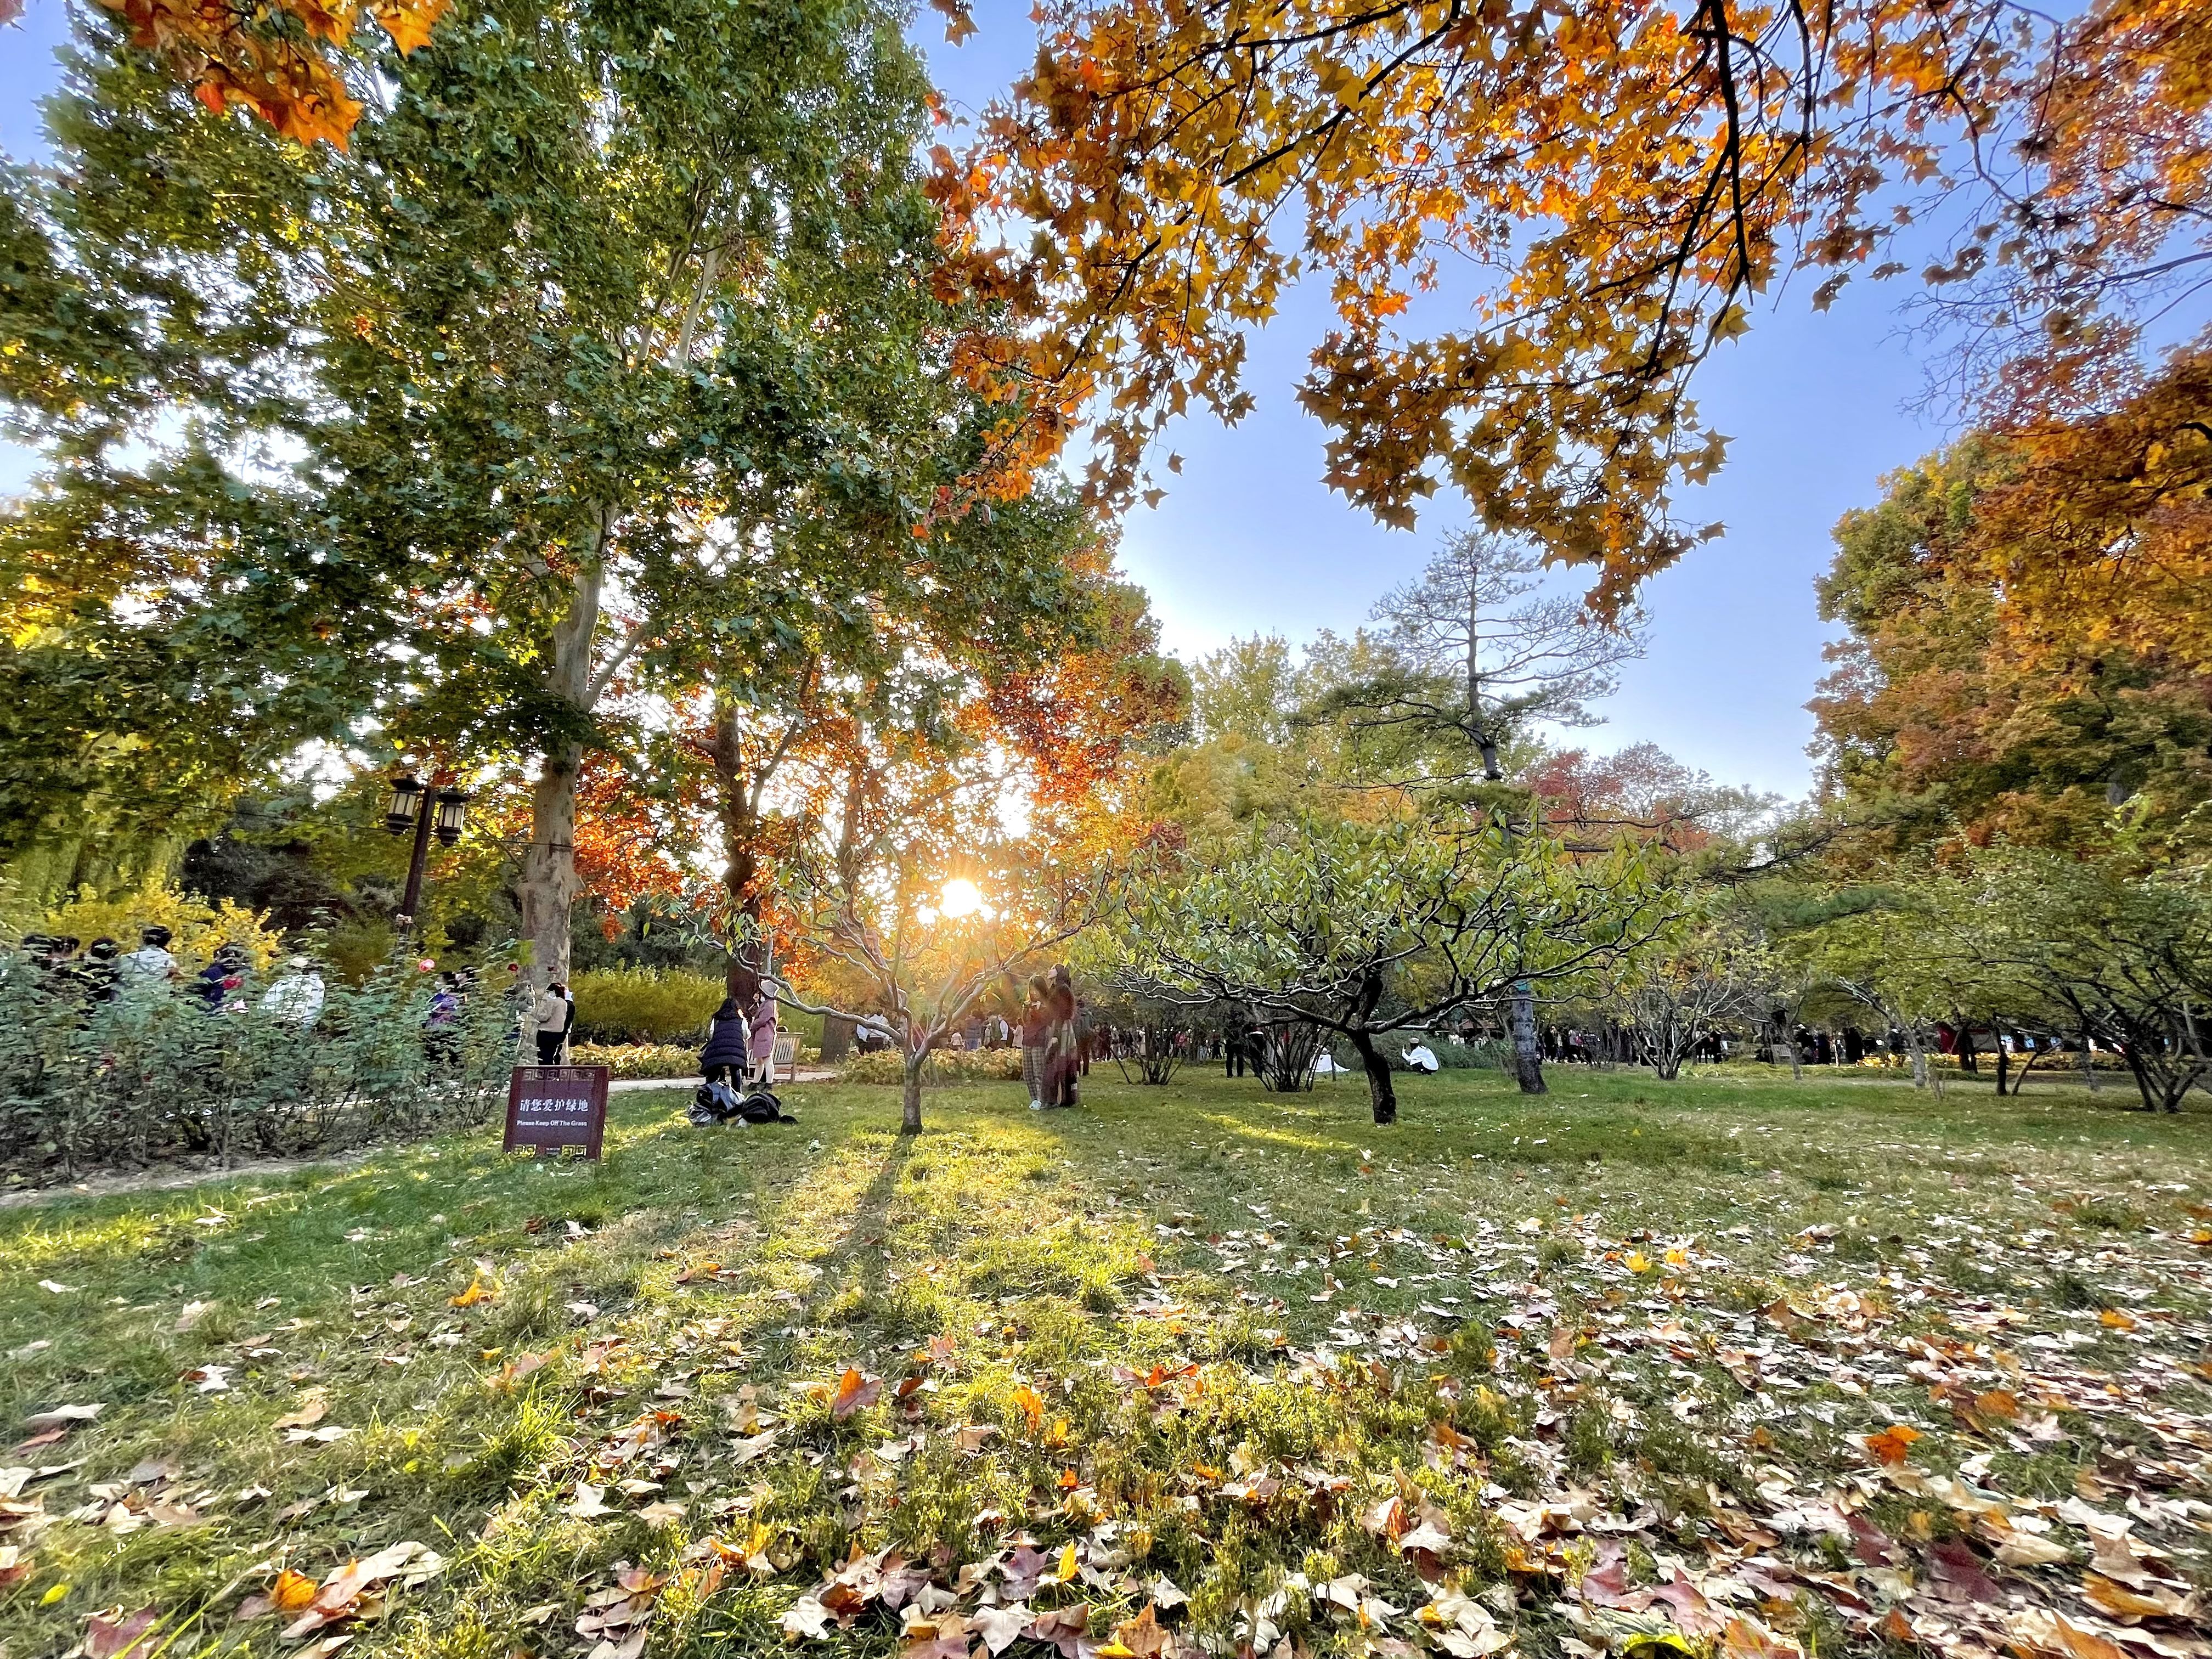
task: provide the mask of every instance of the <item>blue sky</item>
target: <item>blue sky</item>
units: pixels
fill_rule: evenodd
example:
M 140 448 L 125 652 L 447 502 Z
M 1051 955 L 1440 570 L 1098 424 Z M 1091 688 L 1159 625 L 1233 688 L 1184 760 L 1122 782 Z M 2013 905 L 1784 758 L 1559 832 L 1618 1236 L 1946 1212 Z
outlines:
M 1808 282 L 1767 306 L 1748 335 L 1708 364 L 1696 392 L 1705 416 L 1734 441 L 1719 480 L 1677 502 L 1684 522 L 1723 521 L 1728 532 L 1650 584 L 1645 600 L 1654 624 L 1649 657 L 1626 669 L 1606 726 L 1576 739 L 1605 749 L 1649 739 L 1723 781 L 1797 795 L 1809 786 L 1811 720 L 1802 707 L 1823 669 L 1812 580 L 1830 558 L 1829 529 L 1844 510 L 1874 500 L 1881 475 L 1942 442 L 1946 431 L 1904 407 L 1922 389 L 1922 372 L 1892 313 L 1907 290 L 1856 284 L 1824 315 L 1809 312 Z M 1247 382 L 1260 406 L 1235 429 L 1195 416 L 1170 431 L 1167 442 L 1186 462 L 1158 508 L 1134 510 L 1124 526 L 1123 566 L 1150 591 L 1170 646 L 1187 656 L 1256 631 L 1302 638 L 1323 627 L 1350 629 L 1383 592 L 1415 572 L 1457 509 L 1441 497 L 1414 533 L 1389 532 L 1321 486 L 1322 431 L 1293 401 L 1309 348 L 1326 325 L 1326 294 L 1300 292 L 1252 343 Z M 1025 0 L 978 0 L 979 33 L 957 50 L 944 43 L 937 14 L 924 9 L 915 32 L 954 107 L 979 107 L 1031 59 L 1035 42 Z M 0 145 L 15 163 L 36 159 L 41 149 L 33 102 L 54 85 L 53 47 L 67 31 L 62 0 L 30 0 L 23 20 L 0 33 Z M 0 491 L 21 485 L 35 458 L 0 444 Z

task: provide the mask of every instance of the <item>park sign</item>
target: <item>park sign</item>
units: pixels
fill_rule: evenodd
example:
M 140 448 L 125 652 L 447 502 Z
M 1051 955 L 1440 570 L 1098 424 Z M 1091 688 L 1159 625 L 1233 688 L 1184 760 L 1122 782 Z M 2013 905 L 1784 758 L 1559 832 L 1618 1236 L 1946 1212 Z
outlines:
M 588 1159 L 599 1160 L 601 1154 L 611 1068 L 605 1066 L 522 1066 L 514 1067 L 502 1150 L 530 1153 L 576 1148 Z

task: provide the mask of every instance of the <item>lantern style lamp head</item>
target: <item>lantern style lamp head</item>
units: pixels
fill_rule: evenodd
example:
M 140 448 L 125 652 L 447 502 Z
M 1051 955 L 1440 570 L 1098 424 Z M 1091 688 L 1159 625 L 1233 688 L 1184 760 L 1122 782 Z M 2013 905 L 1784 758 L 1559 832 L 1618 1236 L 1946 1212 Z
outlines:
M 461 836 L 466 805 L 471 798 L 466 793 L 456 787 L 447 787 L 437 791 L 434 832 L 441 844 L 448 848 L 456 844 Z
M 404 834 L 415 829 L 428 789 L 410 774 L 404 774 L 391 781 L 385 817 L 386 828 L 395 836 Z

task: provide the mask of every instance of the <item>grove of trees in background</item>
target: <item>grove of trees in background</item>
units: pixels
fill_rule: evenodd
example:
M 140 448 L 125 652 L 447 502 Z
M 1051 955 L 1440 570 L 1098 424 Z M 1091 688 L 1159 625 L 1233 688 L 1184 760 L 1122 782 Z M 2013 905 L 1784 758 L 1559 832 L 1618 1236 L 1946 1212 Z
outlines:
M 2148 1107 L 2174 1109 L 2209 1069 L 2201 1013 L 2212 994 L 2212 347 L 2148 350 L 2145 327 L 2197 293 L 2205 265 L 2212 13 L 2176 0 L 2104 0 L 2059 19 L 1993 1 L 1856 0 L 1826 8 L 1486 7 L 1048 0 L 1038 62 L 966 140 L 934 147 L 932 94 L 899 8 L 872 0 L 703 9 L 684 0 L 404 0 L 357 7 L 80 11 L 47 167 L 9 170 L 0 198 L 0 399 L 45 467 L 0 520 L 0 850 L 11 915 L 166 878 L 256 905 L 369 979 L 388 948 L 402 852 L 375 825 L 394 763 L 475 791 L 472 833 L 438 869 L 427 943 L 475 951 L 520 939 L 541 981 L 587 964 L 711 966 L 727 992 L 879 1017 L 900 1038 L 909 1127 L 929 1050 L 1043 952 L 1071 948 L 1134 1023 L 1166 1036 L 1251 1021 L 1285 1034 L 1270 1084 L 1297 1087 L 1321 1033 L 1351 1045 L 1380 1121 L 1397 1109 L 1387 1043 L 1443 1028 L 1495 1036 L 1526 1092 L 1543 1091 L 1539 1026 L 1588 1021 L 1670 1078 L 1724 1032 L 1796 1067 L 1802 1021 L 1892 1033 L 1924 1083 L 2000 1030 L 2116 1053 Z M 1608 756 L 1565 745 L 1639 647 L 1638 584 L 1710 532 L 1674 522 L 1670 492 L 1711 476 L 1724 449 L 1689 399 L 1699 365 L 1786 273 L 1906 277 L 1904 240 L 1959 225 L 1917 279 L 1969 434 L 1844 520 L 1819 601 L 1844 633 L 1816 699 L 1818 790 L 1788 809 L 1638 746 Z M 1473 512 L 1351 636 L 1242 640 L 1184 670 L 1113 562 L 1116 512 L 1144 486 L 1149 440 L 1189 408 L 1241 414 L 1243 337 L 1302 268 L 1327 269 L 1339 313 L 1300 395 L 1330 428 L 1328 481 L 1394 525 L 1446 489 Z M 1463 327 L 1438 319 L 1462 258 L 1490 275 Z M 1582 604 L 1539 586 L 1545 560 L 1587 569 Z M 957 878 L 986 903 L 951 928 L 934 900 Z M 1087 425 L 1079 478 L 1055 463 Z

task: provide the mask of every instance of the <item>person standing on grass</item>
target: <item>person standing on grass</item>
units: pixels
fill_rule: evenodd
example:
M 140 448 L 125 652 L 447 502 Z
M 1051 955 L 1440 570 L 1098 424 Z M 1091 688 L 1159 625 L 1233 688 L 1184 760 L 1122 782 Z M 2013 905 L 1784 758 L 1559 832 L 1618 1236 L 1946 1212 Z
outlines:
M 735 1088 L 743 1088 L 753 1042 L 750 1022 L 734 998 L 726 996 L 712 1018 L 708 1036 L 700 1057 L 702 1077 L 707 1083 L 726 1082 Z
M 774 1079 L 774 1056 L 778 1036 L 778 1005 L 764 988 L 757 988 L 750 1004 L 744 1011 L 748 1028 L 748 1052 L 750 1074 L 763 1087 L 773 1086 Z
M 574 1019 L 574 1005 L 568 996 L 565 984 L 555 981 L 538 997 L 532 1010 L 539 1066 L 557 1066 Z
M 1049 988 L 1042 975 L 1034 975 L 1029 981 L 1021 1018 L 1022 1077 L 1030 1093 L 1030 1109 L 1041 1109 L 1043 1103 L 1043 1064 L 1048 1038 L 1048 1022 L 1045 1008 Z
M 1063 963 L 1053 969 L 1046 998 L 1047 1042 L 1043 1062 L 1044 1089 L 1042 1099 L 1042 1109 L 1073 1108 L 1079 1104 L 1079 1076 L 1081 1036 L 1079 1027 L 1079 1008 L 1073 989 L 1069 969 Z

